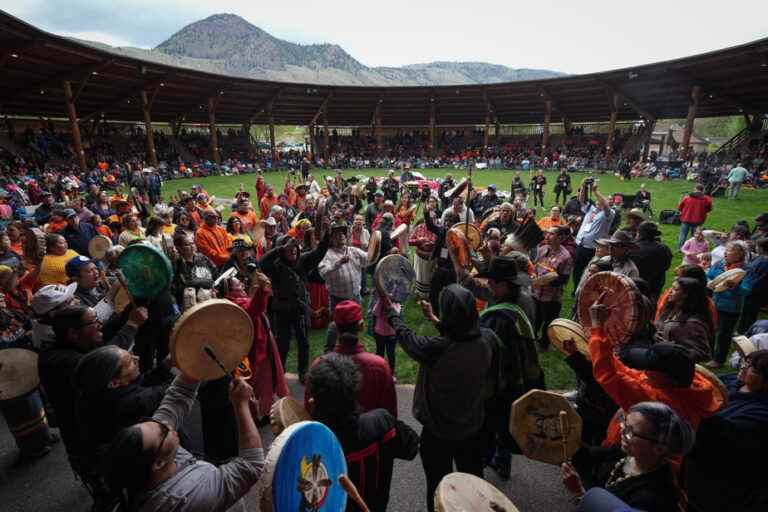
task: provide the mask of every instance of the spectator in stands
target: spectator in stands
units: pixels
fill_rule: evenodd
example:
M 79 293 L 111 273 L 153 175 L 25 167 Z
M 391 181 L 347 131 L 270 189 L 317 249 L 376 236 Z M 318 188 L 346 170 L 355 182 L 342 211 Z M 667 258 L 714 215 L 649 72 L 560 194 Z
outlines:
M 93 225 L 80 219 L 74 209 L 68 209 L 63 212 L 67 222 L 67 225 L 61 233 L 66 239 L 69 247 L 81 255 L 90 256 L 89 249 L 89 243 L 97 233 Z
M 67 261 L 79 255 L 74 250 L 70 249 L 65 238 L 57 234 L 50 234 L 45 236 L 46 250 L 46 254 L 40 266 L 40 273 L 38 279 L 38 285 L 41 287 L 53 284 L 66 284 L 68 281 L 65 268 Z
M 0 265 L 2 265 L 10 268 L 15 272 L 22 273 L 23 268 L 21 256 L 11 249 L 12 245 L 11 240 L 7 231 L 1 228 L 0 229 Z
M 701 184 L 696 184 L 693 192 L 685 196 L 679 203 L 677 208 L 680 212 L 681 225 L 678 240 L 678 250 L 682 247 L 688 236 L 691 231 L 695 231 L 695 228 L 701 225 L 706 221 L 707 215 L 712 209 L 712 198 L 704 193 L 704 186 Z
M 42 203 L 37 208 L 34 213 L 34 217 L 37 225 L 41 227 L 48 223 L 55 208 L 54 205 L 54 198 L 50 192 L 44 191 L 42 194 Z
M 138 217 L 132 214 L 130 214 L 123 217 L 122 224 L 123 229 L 118 238 L 119 245 L 126 247 L 135 240 L 143 240 L 145 237 L 145 229 L 140 224 Z

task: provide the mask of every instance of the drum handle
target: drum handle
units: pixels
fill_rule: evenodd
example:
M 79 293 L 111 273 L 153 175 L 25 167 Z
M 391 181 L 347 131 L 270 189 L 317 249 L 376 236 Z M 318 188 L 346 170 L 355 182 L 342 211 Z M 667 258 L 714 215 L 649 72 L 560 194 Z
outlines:
M 131 306 L 135 309 L 137 306 L 133 297 L 128 288 L 127 282 L 125 277 L 120 269 L 116 270 L 116 275 L 120 283 L 125 289 L 130 301 Z
M 338 480 L 341 486 L 344 490 L 349 496 L 358 506 L 362 512 L 370 512 L 370 510 L 359 493 L 356 487 L 346 474 L 339 474 Z

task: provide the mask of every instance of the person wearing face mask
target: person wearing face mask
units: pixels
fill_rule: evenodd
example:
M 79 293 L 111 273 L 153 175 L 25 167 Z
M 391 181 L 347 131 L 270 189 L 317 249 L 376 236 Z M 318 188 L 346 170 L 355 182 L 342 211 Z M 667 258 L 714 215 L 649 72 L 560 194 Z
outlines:
M 166 391 L 161 403 L 152 416 L 119 431 L 104 452 L 108 470 L 107 480 L 113 493 L 120 497 L 124 509 L 145 512 L 215 510 L 245 511 L 244 496 L 260 478 L 264 465 L 264 451 L 261 438 L 252 415 L 253 389 L 242 379 L 235 379 L 229 388 L 229 399 L 234 410 L 238 434 L 238 455 L 219 467 L 197 459 L 180 444 L 178 430 L 193 407 L 199 382 L 181 373 Z
M 572 463 L 562 463 L 562 481 L 567 490 L 578 499 L 584 496 L 587 488 L 602 487 L 631 508 L 651 512 L 664 512 L 683 509 L 686 499 L 677 484 L 675 470 L 669 462 L 671 458 L 678 458 L 690 451 L 695 439 L 695 433 L 691 426 L 670 407 L 662 402 L 645 401 L 635 404 L 620 416 L 620 442 L 608 448 L 583 447 L 574 455 Z
M 768 455 L 768 365 L 768 350 L 757 350 L 743 358 L 737 373 L 722 376 L 721 380 L 728 391 L 728 404 L 712 417 L 702 421 L 697 432 L 697 439 L 693 451 L 685 460 L 683 468 L 690 501 L 698 510 L 753 511 L 763 510 L 768 502 L 768 493 L 762 472 L 754 470 L 754 464 L 765 460 Z

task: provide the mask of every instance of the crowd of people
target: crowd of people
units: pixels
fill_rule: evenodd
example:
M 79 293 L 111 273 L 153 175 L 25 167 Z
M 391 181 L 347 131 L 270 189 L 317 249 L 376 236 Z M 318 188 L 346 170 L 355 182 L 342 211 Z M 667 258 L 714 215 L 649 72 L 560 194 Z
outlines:
M 540 354 L 552 349 L 547 327 L 561 316 L 584 323 L 583 312 L 562 310 L 567 293 L 578 299 L 591 275 L 608 271 L 627 277 L 638 291 L 640 317 L 627 345 L 616 349 L 603 328 L 612 313 L 601 296 L 589 307 L 588 355 L 568 341 L 563 346 L 578 387 L 568 395 L 583 420 L 582 447 L 562 468 L 562 482 L 584 510 L 612 510 L 616 501 L 638 510 L 763 510 L 768 499 L 759 471 L 750 468 L 766 454 L 768 421 L 768 321 L 757 319 L 768 301 L 768 213 L 735 225 L 727 234 L 706 229 L 714 203 L 699 183 L 678 204 L 681 223 L 678 247 L 666 247 L 657 224 L 648 218 L 652 196 L 642 187 L 625 216 L 592 177 L 576 182 L 565 167 L 550 184 L 540 171 L 525 184 L 518 171 L 506 198 L 494 186 L 466 191 L 448 174 L 436 190 L 408 188 L 411 169 L 362 182 L 339 171 L 319 184 L 304 164 L 300 176 L 291 173 L 278 191 L 257 171 L 253 189 L 242 184 L 231 201 L 217 201 L 201 186 L 164 195 L 161 173 L 141 165 L 119 168 L 114 182 L 130 184 L 130 194 L 109 189 L 107 164 L 84 173 L 49 171 L 30 178 L 22 165 L 3 176 L 3 228 L 0 232 L 0 348 L 24 348 L 38 352 L 40 385 L 24 399 L 41 422 L 14 433 L 23 458 L 43 457 L 60 438 L 50 428 L 57 425 L 72 469 L 102 508 L 121 502 L 132 510 L 222 510 L 238 505 L 264 472 L 265 450 L 257 427 L 267 425 L 273 401 L 289 394 L 284 371 L 291 351 L 296 349 L 298 379 L 305 387 L 304 405 L 311 417 L 334 431 L 348 460 L 350 476 L 371 510 L 386 510 L 395 459 L 420 457 L 426 478 L 425 501 L 432 511 L 438 482 L 454 469 L 482 477 L 485 466 L 509 480 L 512 456 L 523 451 L 510 433 L 510 405 L 531 389 L 547 389 Z M 174 368 L 169 352 L 169 335 L 179 314 L 212 298 L 226 299 L 244 309 L 254 324 L 254 340 L 243 369 L 226 378 L 201 383 Z M 166 257 L 173 271 L 171 285 L 156 297 L 120 302 L 119 259 L 126 247 L 147 244 Z M 417 303 L 436 334 L 428 335 L 406 319 L 403 308 L 371 281 L 378 261 L 394 253 L 413 260 Z M 398 418 L 395 387 L 397 345 L 418 364 L 412 416 L 423 426 L 419 433 Z M 204 449 L 194 455 L 184 421 L 196 399 L 200 403 Z M 698 362 L 716 370 L 730 365 L 738 371 L 723 376 L 728 404 L 717 400 L 717 387 L 695 370 Z M 454 228 L 474 224 L 482 240 L 470 250 L 455 245 Z M 325 329 L 325 354 L 310 362 L 310 329 Z M 745 356 L 731 349 L 734 333 L 751 336 L 756 350 Z M 664 289 L 675 251 L 684 256 L 671 287 Z M 712 292 L 707 284 L 735 268 L 743 270 Z M 110 242 L 105 254 L 92 254 L 92 241 L 100 236 Z M 376 353 L 369 353 L 362 342 L 363 331 L 375 339 Z M 411 147 L 414 136 L 402 136 L 401 145 Z

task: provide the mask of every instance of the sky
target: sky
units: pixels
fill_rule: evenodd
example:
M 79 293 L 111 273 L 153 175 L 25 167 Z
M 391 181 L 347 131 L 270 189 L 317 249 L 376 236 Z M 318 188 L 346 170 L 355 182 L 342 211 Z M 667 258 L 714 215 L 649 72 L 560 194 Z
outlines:
M 220 12 L 237 14 L 276 37 L 300 44 L 336 43 L 366 66 L 397 66 L 438 61 L 479 61 L 519 68 L 547 69 L 574 74 L 602 71 L 692 55 L 768 37 L 768 2 L 764 0 L 732 0 L 712 6 L 703 0 L 648 0 L 640 2 L 584 0 L 529 0 L 524 2 L 511 0 L 462 1 L 450 0 L 390 0 L 373 2 L 369 0 L 293 0 L 287 4 L 280 2 L 225 0 L 204 3 L 197 0 L 0 0 L 0 9 L 46 31 L 115 45 L 153 48 L 187 24 Z

